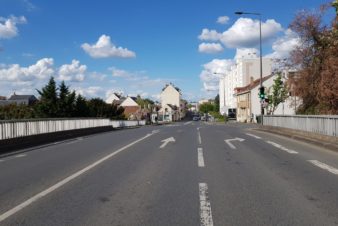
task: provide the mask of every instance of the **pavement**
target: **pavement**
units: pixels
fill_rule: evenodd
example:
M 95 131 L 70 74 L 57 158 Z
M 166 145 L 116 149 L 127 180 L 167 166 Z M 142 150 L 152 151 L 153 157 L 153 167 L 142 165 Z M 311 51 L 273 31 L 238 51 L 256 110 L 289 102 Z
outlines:
M 42 147 L 0 158 L 0 225 L 187 225 L 329 225 L 338 225 L 338 153 L 330 151 L 326 148 L 275 134 L 254 130 L 255 125 L 231 123 L 227 124 L 212 124 L 201 122 L 181 122 L 162 126 L 148 126 L 135 129 L 114 131 L 75 139 Z

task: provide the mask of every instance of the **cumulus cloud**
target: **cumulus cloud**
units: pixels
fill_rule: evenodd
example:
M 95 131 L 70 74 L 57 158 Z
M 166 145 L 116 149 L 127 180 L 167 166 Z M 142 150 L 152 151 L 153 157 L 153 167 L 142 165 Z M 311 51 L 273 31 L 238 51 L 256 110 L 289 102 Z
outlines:
M 71 81 L 75 81 L 80 82 L 84 80 L 85 78 L 85 73 L 87 69 L 87 66 L 85 65 L 80 65 L 80 62 L 77 60 L 72 60 L 72 63 L 70 64 L 65 64 L 60 67 L 58 72 L 59 74 L 58 80 Z
M 54 61 L 52 58 L 44 58 L 37 61 L 36 64 L 26 67 L 22 67 L 18 64 L 7 65 L 3 65 L 0 69 L 0 80 L 7 81 L 17 81 L 15 82 L 24 81 L 31 81 L 36 79 L 40 79 L 41 80 L 53 75 L 54 71 L 53 67 Z
M 229 48 L 247 48 L 259 45 L 259 20 L 253 20 L 249 18 L 239 18 L 228 30 L 222 33 L 221 42 Z M 275 37 L 282 30 L 282 26 L 273 19 L 269 19 L 262 23 L 262 40 L 268 40 Z
M 216 43 L 201 43 L 199 46 L 199 52 L 204 53 L 218 53 L 223 51 L 224 50 L 222 46 L 220 45 L 222 44 Z
M 255 48 L 239 48 L 237 49 L 236 50 L 235 60 L 236 59 L 245 58 L 243 59 L 251 58 L 255 58 L 259 57 L 259 50 Z
M 145 75 L 145 71 L 128 71 L 121 69 L 119 69 L 115 67 L 110 67 L 112 68 L 108 68 L 112 71 L 112 76 L 117 78 L 121 78 L 125 79 L 129 81 L 136 81 L 147 80 L 148 78 L 149 77 Z
M 14 37 L 18 35 L 18 30 L 17 25 L 20 24 L 25 24 L 27 21 L 25 17 L 23 16 L 19 17 L 11 16 L 8 18 L 0 17 L 0 39 L 9 39 Z
M 84 51 L 92 57 L 95 58 L 105 58 L 114 57 L 127 58 L 131 58 L 136 57 L 136 54 L 132 51 L 129 50 L 125 48 L 115 46 L 111 41 L 110 37 L 106 35 L 102 35 L 95 44 L 91 45 L 87 43 L 82 44 L 81 46 Z
M 290 29 L 288 29 L 284 32 L 284 36 L 281 37 L 276 40 L 272 45 L 273 53 L 267 55 L 266 57 L 277 59 L 284 59 L 289 57 L 290 52 L 296 48 L 300 43 L 300 39 L 297 34 Z
M 231 67 L 234 63 L 234 61 L 229 59 L 215 59 L 210 62 L 206 64 L 203 65 L 203 70 L 200 75 L 200 78 L 203 83 L 204 89 L 205 90 L 210 91 L 214 91 L 218 90 L 218 87 L 219 79 L 225 75 L 223 74 L 225 74 L 230 71 Z
M 206 41 L 218 41 L 222 38 L 222 34 L 218 33 L 216 30 L 211 30 L 204 28 L 206 29 L 203 29 L 201 34 L 197 37 L 201 40 Z
M 227 24 L 230 18 L 227 16 L 220 16 L 219 18 L 218 16 L 217 23 L 222 24 Z
M 88 98 L 94 98 L 99 96 L 103 96 L 105 91 L 102 87 L 98 86 L 90 86 L 88 87 L 75 87 L 74 89 L 77 95 L 79 95 L 79 94 Z

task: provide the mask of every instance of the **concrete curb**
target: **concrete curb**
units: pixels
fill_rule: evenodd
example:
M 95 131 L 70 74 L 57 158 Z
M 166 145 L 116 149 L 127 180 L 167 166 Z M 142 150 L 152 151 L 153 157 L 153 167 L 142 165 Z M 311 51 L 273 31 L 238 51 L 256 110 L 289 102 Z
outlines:
M 256 130 L 265 132 L 272 133 L 298 140 L 309 143 L 329 149 L 333 151 L 338 152 L 338 141 L 337 143 L 338 138 L 336 137 L 327 136 L 313 133 L 306 133 L 302 131 L 284 128 L 268 126 L 262 126 L 262 125 L 257 128 L 252 128 L 252 130 Z

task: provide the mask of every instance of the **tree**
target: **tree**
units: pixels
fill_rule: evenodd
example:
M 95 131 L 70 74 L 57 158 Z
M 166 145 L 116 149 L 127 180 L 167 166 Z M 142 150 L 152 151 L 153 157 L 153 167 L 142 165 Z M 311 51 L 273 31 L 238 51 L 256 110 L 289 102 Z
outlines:
M 36 110 L 39 117 L 58 117 L 58 106 L 57 102 L 58 100 L 56 83 L 53 77 L 51 77 L 47 85 L 40 90 L 36 90 L 40 95 L 40 99 L 37 105 L 36 106 Z
M 323 17 L 325 12 L 329 6 L 324 4 L 319 11 L 313 12 L 303 11 L 297 14 L 293 22 L 291 23 L 290 28 L 297 33 L 300 39 L 300 44 L 291 54 L 291 62 L 293 67 L 299 69 L 295 75 L 289 78 L 290 82 L 290 91 L 302 99 L 302 103 L 299 109 L 299 113 L 312 114 L 338 114 L 338 68 L 337 64 L 338 60 L 338 37 L 337 0 L 331 5 L 336 8 L 336 16 L 331 25 L 323 25 Z
M 199 106 L 199 111 L 205 113 L 211 112 L 214 111 L 215 108 L 213 104 L 208 102 L 209 103 L 204 103 Z
M 84 97 L 79 94 L 76 98 L 75 103 L 74 117 L 89 117 L 89 112 L 90 114 L 89 108 L 87 102 L 87 101 Z
M 268 114 L 273 114 L 274 112 L 277 108 L 279 104 L 284 102 L 288 97 L 288 90 L 283 81 L 282 82 L 282 77 L 280 72 L 274 80 L 274 83 L 272 87 L 272 91 L 270 90 L 268 91 L 268 95 L 267 95 L 269 103 L 267 108 L 268 110 Z
M 70 117 L 74 116 L 75 108 L 76 95 L 74 91 L 72 92 L 69 91 L 69 87 L 67 86 L 66 85 L 64 81 L 63 80 L 59 86 L 59 93 L 57 105 L 58 105 L 58 117 Z

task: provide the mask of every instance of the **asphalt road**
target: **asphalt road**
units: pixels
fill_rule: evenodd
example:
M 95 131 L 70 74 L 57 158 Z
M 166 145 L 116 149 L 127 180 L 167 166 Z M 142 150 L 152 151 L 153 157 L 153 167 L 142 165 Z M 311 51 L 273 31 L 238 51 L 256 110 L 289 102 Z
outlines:
M 146 127 L 109 132 L 70 140 L 0 158 L 0 225 L 163 225 L 307 225 L 338 225 L 338 153 L 287 138 L 254 130 L 254 125 L 231 123 L 219 125 L 200 122 L 182 122 L 171 125 Z

